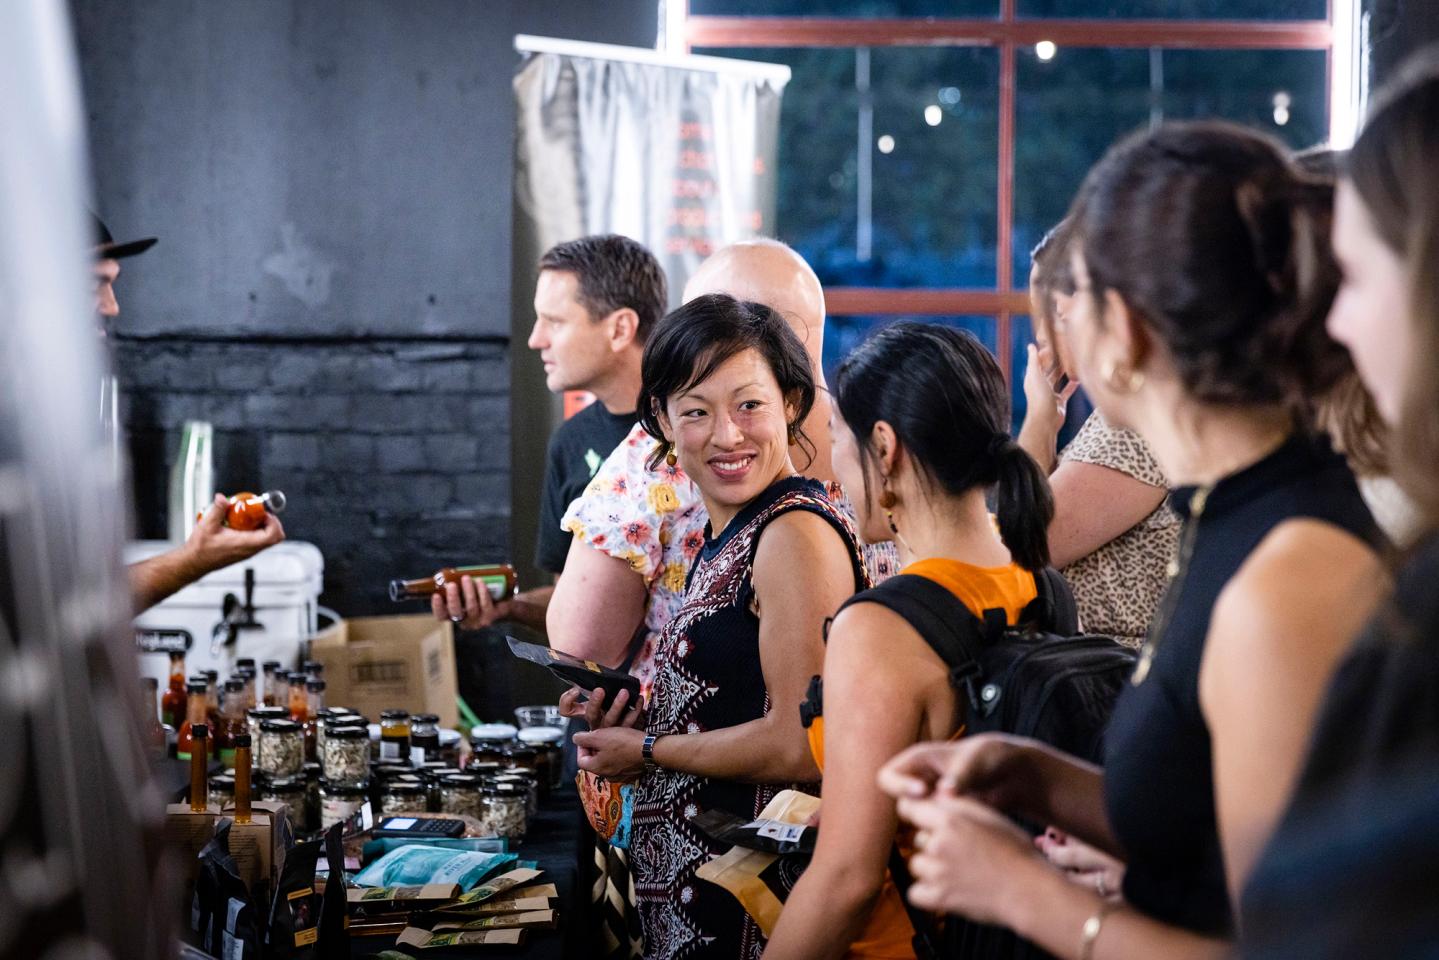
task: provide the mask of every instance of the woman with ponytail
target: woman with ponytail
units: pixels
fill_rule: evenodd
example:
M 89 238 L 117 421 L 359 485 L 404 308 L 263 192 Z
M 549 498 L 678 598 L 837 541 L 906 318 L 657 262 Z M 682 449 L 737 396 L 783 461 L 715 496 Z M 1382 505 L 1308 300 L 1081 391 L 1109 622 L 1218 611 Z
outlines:
M 870 543 L 893 540 L 906 574 L 917 574 L 944 586 L 975 613 L 1001 608 L 1012 625 L 1036 594 L 1035 572 L 1049 565 L 1047 529 L 1054 507 L 1043 471 L 1008 435 L 1009 407 L 1007 387 L 992 355 L 967 332 L 903 321 L 887 328 L 856 349 L 841 365 L 835 383 L 832 429 L 834 469 L 855 504 L 860 537 Z M 910 623 L 878 602 L 856 602 L 838 613 L 829 631 L 823 671 L 824 716 L 810 725 L 810 742 L 823 772 L 822 828 L 813 859 L 789 897 L 765 957 L 913 957 L 913 930 L 886 868 L 898 829 L 894 802 L 880 790 L 875 777 L 883 762 L 920 739 L 947 740 L 963 732 L 964 712 L 943 661 Z M 997 492 L 997 527 L 986 506 L 985 493 Z
M 1345 374 L 1348 356 L 1324 331 L 1336 276 L 1323 229 L 1331 191 L 1297 171 L 1280 147 L 1259 133 L 1222 123 L 1175 123 L 1121 141 L 1090 173 L 1073 205 L 1072 261 L 1077 295 L 1059 336 L 1105 419 L 1142 435 L 1171 483 L 1184 526 L 1168 592 L 1108 728 L 1102 769 L 1032 741 L 988 734 L 914 748 L 885 766 L 881 779 L 924 842 L 912 862 L 914 905 L 1009 928 L 1058 957 L 1092 960 L 1163 957 L 1172 960 L 1230 956 L 1236 931 L 1233 903 L 1290 797 L 1326 680 L 1384 590 L 1382 538 L 1342 457 L 1296 423 L 1295 412 Z M 1008 816 L 1053 825 L 1126 861 L 1120 899 L 1072 883 L 1041 856 Z

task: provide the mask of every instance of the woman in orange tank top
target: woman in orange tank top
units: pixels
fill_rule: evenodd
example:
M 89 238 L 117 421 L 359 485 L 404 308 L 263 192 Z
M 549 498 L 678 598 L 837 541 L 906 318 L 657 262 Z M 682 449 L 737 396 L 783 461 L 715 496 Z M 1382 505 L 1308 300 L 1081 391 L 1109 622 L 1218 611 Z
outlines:
M 921 575 L 946 587 L 972 611 L 1003 608 L 1012 624 L 1036 593 L 1033 573 L 1048 564 L 1046 529 L 1054 511 L 1046 480 L 1035 462 L 1009 439 L 1009 395 L 996 361 L 973 336 L 951 328 L 902 321 L 874 336 L 843 361 L 836 379 L 832 426 L 834 469 L 855 503 L 860 536 L 867 541 L 894 540 L 906 573 Z M 913 929 L 886 867 L 894 843 L 908 856 L 910 838 L 898 835 L 894 801 L 877 787 L 876 773 L 887 760 L 915 742 L 961 736 L 965 719 L 942 660 L 906 620 L 880 604 L 865 602 L 843 609 L 830 628 L 823 670 L 825 714 L 810 727 L 810 744 L 823 773 L 821 828 L 813 859 L 789 897 L 764 956 L 775 958 L 913 958 Z M 985 492 L 997 486 L 997 527 L 986 506 Z

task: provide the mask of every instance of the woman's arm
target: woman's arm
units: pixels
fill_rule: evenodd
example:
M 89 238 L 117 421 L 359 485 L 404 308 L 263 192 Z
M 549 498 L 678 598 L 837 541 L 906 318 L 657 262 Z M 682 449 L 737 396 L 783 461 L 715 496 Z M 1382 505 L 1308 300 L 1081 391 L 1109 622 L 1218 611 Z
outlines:
M 1216 810 L 1231 898 L 1236 900 L 1253 865 L 1287 805 L 1307 750 L 1316 713 L 1334 667 L 1387 591 L 1388 579 L 1377 556 L 1366 544 L 1330 524 L 1308 519 L 1287 521 L 1270 533 L 1226 586 L 1216 605 L 1200 675 L 1200 700 L 1212 739 Z
M 1049 476 L 1055 504 L 1055 514 L 1049 526 L 1049 541 L 1052 565 L 1062 568 L 1086 556 L 1132 528 L 1151 514 L 1162 502 L 1167 492 L 1163 488 L 1153 486 L 1117 469 L 1073 460 L 1066 460 Z
M 894 801 L 878 788 L 875 775 L 886 761 L 923 734 L 927 701 L 948 704 L 947 722 L 953 722 L 953 698 L 943 664 L 924 647 L 923 641 L 902 618 L 877 604 L 861 604 L 844 611 L 833 623 L 824 663 L 824 775 L 822 793 L 822 825 L 813 858 L 790 895 L 766 951 L 765 958 L 838 958 L 860 937 L 883 885 L 897 824 Z
M 644 580 L 624 559 L 609 555 L 576 535 L 572 540 L 563 571 L 557 581 L 545 617 L 551 647 L 574 656 L 616 668 L 623 662 L 631 642 L 644 619 L 649 594 Z
M 765 527 L 756 550 L 753 581 L 759 612 L 759 661 L 771 708 L 763 717 L 731 727 L 697 733 L 662 736 L 654 744 L 653 755 L 658 766 L 714 778 L 763 783 L 819 780 L 819 772 L 811 756 L 798 712 L 812 677 L 821 671 L 823 660 L 823 623 L 854 590 L 854 575 L 849 555 L 837 531 L 817 515 L 795 510 L 780 516 Z M 641 731 L 615 727 L 575 735 L 581 769 L 612 778 L 636 777 L 641 771 Z
M 938 795 L 926 800 L 900 800 L 899 814 L 921 829 L 922 851 L 909 861 L 914 880 L 909 900 L 924 910 L 961 914 L 978 922 L 1006 926 L 1059 958 L 1081 958 L 1086 924 L 1106 910 L 1088 956 L 1093 960 L 1133 960 L 1160 956 L 1169 960 L 1208 960 L 1229 956 L 1233 945 L 1159 923 L 1127 907 L 1112 908 L 1097 893 L 1074 884 L 1036 852 L 1027 835 L 1001 814 L 972 798 Z

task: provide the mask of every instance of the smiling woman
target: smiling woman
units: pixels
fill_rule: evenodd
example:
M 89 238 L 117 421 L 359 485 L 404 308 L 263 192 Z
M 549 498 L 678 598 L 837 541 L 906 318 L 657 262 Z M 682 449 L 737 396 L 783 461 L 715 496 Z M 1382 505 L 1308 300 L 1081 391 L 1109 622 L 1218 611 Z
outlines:
M 684 605 L 659 638 L 649 713 L 642 732 L 633 713 L 622 723 L 576 736 L 581 768 L 607 778 L 637 780 L 631 851 L 647 957 L 671 957 L 704 943 L 704 956 L 749 956 L 761 941 L 760 931 L 725 890 L 696 881 L 696 867 L 723 850 L 690 824 L 696 813 L 717 808 L 752 820 L 781 788 L 819 780 L 797 709 L 823 658 L 823 623 L 851 593 L 868 585 L 853 530 L 818 482 L 797 476 L 788 451 L 793 441 L 807 448 L 800 427 L 814 400 L 815 386 L 807 353 L 788 324 L 770 308 L 720 295 L 698 297 L 663 319 L 644 350 L 640 422 L 661 443 L 654 457 L 679 464 L 698 486 L 711 520 L 704 544 L 694 562 Z M 607 719 L 617 722 L 627 705 L 618 701 Z

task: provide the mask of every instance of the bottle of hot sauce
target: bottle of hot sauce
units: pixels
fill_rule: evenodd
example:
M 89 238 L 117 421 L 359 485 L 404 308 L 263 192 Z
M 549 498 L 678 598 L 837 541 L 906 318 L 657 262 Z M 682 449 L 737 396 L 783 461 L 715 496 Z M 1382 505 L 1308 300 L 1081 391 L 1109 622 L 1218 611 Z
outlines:
M 186 682 L 183 652 L 171 652 L 170 657 L 170 671 L 169 684 L 161 699 L 161 721 L 177 730 L 185 716 L 186 694 Z
M 401 601 L 411 599 L 427 599 L 450 583 L 459 584 L 463 576 L 469 576 L 488 589 L 492 598 L 497 602 L 512 598 L 518 590 L 517 576 L 514 567 L 508 564 L 492 564 L 473 566 L 443 568 L 429 577 L 410 580 L 396 579 L 389 581 L 389 594 L 392 601 Z
M 203 678 L 193 678 L 187 685 L 188 700 L 186 714 L 177 734 L 176 747 L 176 755 L 178 759 L 187 760 L 191 758 L 192 746 L 197 744 L 202 752 L 209 750 L 208 737 L 206 690 L 206 684 Z M 206 739 L 202 741 L 195 738 L 193 731 L 196 726 L 204 728 L 206 732 Z

